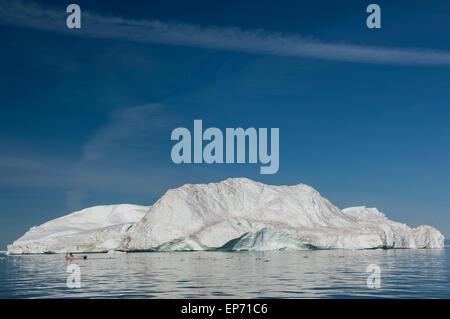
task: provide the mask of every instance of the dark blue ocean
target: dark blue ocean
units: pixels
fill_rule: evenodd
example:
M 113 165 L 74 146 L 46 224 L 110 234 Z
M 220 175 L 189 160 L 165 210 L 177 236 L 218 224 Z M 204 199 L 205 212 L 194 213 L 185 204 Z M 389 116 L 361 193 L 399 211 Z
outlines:
M 0 255 L 0 298 L 274 298 L 450 298 L 450 246 L 443 249 L 433 249 L 411 250 L 407 249 L 387 250 L 360 250 L 356 251 L 338 250 L 253 252 L 190 252 L 107 254 L 89 254 L 87 260 L 66 261 L 63 255 L 38 255 L 12 256 Z M 71 264 L 78 265 L 81 288 L 68 288 L 67 281 Z M 380 268 L 379 275 L 367 272 L 367 267 L 373 264 Z M 378 276 L 380 288 L 373 287 L 374 275 Z

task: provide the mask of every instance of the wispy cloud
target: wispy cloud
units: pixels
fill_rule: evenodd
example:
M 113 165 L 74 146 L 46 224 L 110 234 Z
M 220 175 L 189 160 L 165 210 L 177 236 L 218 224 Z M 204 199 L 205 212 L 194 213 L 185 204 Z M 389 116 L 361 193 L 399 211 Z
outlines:
M 48 166 L 42 163 L 33 160 L 21 158 L 13 157 L 15 156 L 10 156 L 0 155 L 0 169 L 7 169 L 11 170 L 16 169 L 20 169 L 32 171 L 35 170 L 41 170 L 46 169 L 49 167 Z
M 262 30 L 243 30 L 239 28 L 229 27 L 200 26 L 182 23 L 168 23 L 157 20 L 134 20 L 117 17 L 106 17 L 82 10 L 82 28 L 77 30 L 68 30 L 65 26 L 66 10 L 40 6 L 36 4 L 19 1 L 10 1 L 0 0 L 0 23 L 15 25 L 44 31 L 61 33 L 82 35 L 95 38 L 105 38 L 150 43 L 154 43 L 246 52 L 282 56 L 305 57 L 329 60 L 368 63 L 376 63 L 410 65 L 450 65 L 450 52 L 444 51 L 409 48 L 400 48 L 380 47 L 335 43 L 328 43 L 304 37 L 299 34 L 287 34 L 270 32 Z
M 67 192 L 66 199 L 67 207 L 72 210 L 83 208 L 83 200 L 87 195 L 86 187 L 82 185 L 89 185 L 89 179 L 94 177 L 92 174 L 91 169 L 86 167 L 87 164 L 101 159 L 107 151 L 113 149 L 117 152 L 118 148 L 116 144 L 124 139 L 132 137 L 140 133 L 147 132 L 159 126 L 161 121 L 161 115 L 159 111 L 164 107 L 160 104 L 149 104 L 138 106 L 125 108 L 112 111 L 108 116 L 107 122 L 101 127 L 97 131 L 83 146 L 83 152 L 81 160 L 75 166 L 74 171 L 79 178 L 77 188 L 72 188 Z M 102 180 L 109 180 L 103 175 Z M 114 185 L 118 182 L 111 181 Z M 83 176 L 89 176 L 87 179 Z
M 57 188 L 67 190 L 66 199 L 67 207 L 71 210 L 83 208 L 83 199 L 91 192 L 125 192 L 145 193 L 159 190 L 158 185 L 167 185 L 167 187 L 177 179 L 164 167 L 153 165 L 138 165 L 134 163 L 122 170 L 111 164 L 111 155 L 122 160 L 127 155 L 123 153 L 124 146 L 129 150 L 128 139 L 144 138 L 149 141 L 153 136 L 162 133 L 166 125 L 170 125 L 173 118 L 162 104 L 147 104 L 143 105 L 118 109 L 109 113 L 105 122 L 82 146 L 82 153 L 79 159 L 67 158 L 61 158 L 56 155 L 47 157 L 42 154 L 12 155 L 0 154 L 0 186 L 40 188 Z
M 157 127 L 160 123 L 165 121 L 164 117 L 158 112 L 164 107 L 160 104 L 149 104 L 116 110 L 110 113 L 107 123 L 98 130 L 86 143 L 83 148 L 83 156 L 78 166 L 100 159 L 107 149 L 114 145 L 114 143 L 149 129 Z
M 0 165 L 0 186 L 18 188 L 55 189 L 68 190 L 68 202 L 78 198 L 89 192 L 132 192 L 139 194 L 156 192 L 160 191 L 161 185 L 167 186 L 176 182 L 176 176 L 163 166 L 153 165 L 134 164 L 121 170 L 116 168 L 99 164 L 86 166 L 78 170 L 74 170 L 75 163 L 69 158 L 57 158 L 58 154 L 53 154 L 46 156 L 42 154 L 29 154 L 25 153 L 5 156 L 0 153 L 0 160 L 13 161 L 21 164 L 13 166 L 3 161 Z

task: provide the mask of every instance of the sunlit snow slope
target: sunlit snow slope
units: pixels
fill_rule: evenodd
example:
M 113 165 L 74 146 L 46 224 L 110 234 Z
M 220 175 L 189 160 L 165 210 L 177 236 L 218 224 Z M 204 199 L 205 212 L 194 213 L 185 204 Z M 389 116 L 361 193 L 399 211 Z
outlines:
M 145 215 L 149 208 L 145 206 L 123 204 L 117 205 L 97 206 L 89 208 L 52 220 L 41 225 L 32 227 L 26 234 L 8 246 L 8 252 L 16 254 L 27 253 L 31 253 L 79 251 L 102 251 L 117 248 L 120 243 L 121 236 L 134 224 Z

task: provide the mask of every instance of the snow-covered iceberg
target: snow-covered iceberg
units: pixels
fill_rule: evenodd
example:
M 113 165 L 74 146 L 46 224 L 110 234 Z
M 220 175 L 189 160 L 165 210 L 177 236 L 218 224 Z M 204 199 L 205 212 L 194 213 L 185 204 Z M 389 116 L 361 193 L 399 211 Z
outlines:
M 69 251 L 76 252 L 82 251 L 86 252 L 93 251 L 106 251 L 117 248 L 120 244 L 121 237 L 128 229 L 144 216 L 150 207 L 125 204 L 117 205 L 97 206 L 89 208 L 52 220 L 41 225 L 33 227 L 20 238 L 10 245 L 8 245 L 8 253 L 13 254 L 57 252 L 65 252 Z
M 55 221 L 62 220 L 65 229 L 73 227 L 69 218 L 76 213 L 55 220 L 32 229 L 7 248 L 12 253 L 58 251 L 86 251 L 121 250 L 127 251 L 146 250 L 172 251 L 177 250 L 285 250 L 344 248 L 349 249 L 384 248 L 440 248 L 444 246 L 444 236 L 435 228 L 428 226 L 422 226 L 412 229 L 404 224 L 389 220 L 375 208 L 353 207 L 340 210 L 311 187 L 303 184 L 291 186 L 271 186 L 243 178 L 233 178 L 218 183 L 202 184 L 189 184 L 168 191 L 151 207 L 121 205 L 115 211 L 124 214 L 127 209 L 134 211 L 125 222 L 119 217 L 120 222 L 103 225 L 99 216 L 97 225 L 88 229 L 80 223 L 75 234 L 66 234 Z M 85 216 L 95 215 L 95 207 L 84 211 L 93 210 Z M 111 205 L 111 219 L 114 214 Z M 38 234 L 37 229 L 44 227 Z
M 122 249 L 201 250 L 210 249 L 253 250 L 332 248 L 362 249 L 367 248 L 443 248 L 444 237 L 438 230 L 429 226 L 423 226 L 413 229 L 404 224 L 391 221 L 375 208 L 357 207 L 340 210 L 311 187 L 303 184 L 291 186 L 271 186 L 243 178 L 235 178 L 218 183 L 204 184 L 188 184 L 176 189 L 170 190 L 154 204 L 147 214 L 122 238 Z

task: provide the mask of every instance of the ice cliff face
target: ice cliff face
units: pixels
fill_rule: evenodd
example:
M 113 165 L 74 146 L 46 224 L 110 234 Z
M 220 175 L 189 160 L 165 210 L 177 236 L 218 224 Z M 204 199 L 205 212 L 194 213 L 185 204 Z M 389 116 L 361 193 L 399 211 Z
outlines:
M 99 251 L 112 249 L 127 250 L 206 250 L 210 249 L 241 250 L 325 249 L 336 248 L 358 249 L 371 248 L 440 248 L 444 246 L 444 237 L 435 227 L 423 226 L 413 229 L 404 224 L 391 221 L 375 208 L 355 207 L 340 210 L 311 187 L 302 184 L 293 186 L 270 186 L 243 178 L 226 179 L 219 183 L 188 185 L 170 190 L 150 208 L 130 205 L 105 206 L 99 211 L 110 217 L 107 225 L 101 214 L 95 217 L 95 225 L 88 226 L 81 221 L 71 233 L 74 221 L 70 216 L 84 212 L 87 216 L 96 215 L 97 208 L 92 208 L 57 219 L 32 229 L 7 248 L 10 253 L 57 251 Z M 134 213 L 122 218 L 127 211 L 132 209 Z M 111 220 L 116 212 L 118 221 Z M 109 214 L 104 213 L 107 209 Z
M 102 251 L 116 248 L 120 244 L 120 240 L 123 234 L 134 224 L 145 215 L 150 207 L 123 204 L 119 205 L 97 206 L 89 208 L 52 220 L 41 225 L 32 227 L 27 233 L 12 244 L 8 246 L 8 252 L 12 254 L 35 253 L 53 252 Z

